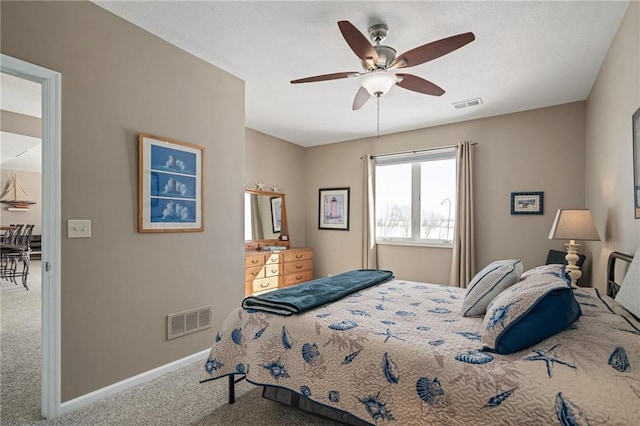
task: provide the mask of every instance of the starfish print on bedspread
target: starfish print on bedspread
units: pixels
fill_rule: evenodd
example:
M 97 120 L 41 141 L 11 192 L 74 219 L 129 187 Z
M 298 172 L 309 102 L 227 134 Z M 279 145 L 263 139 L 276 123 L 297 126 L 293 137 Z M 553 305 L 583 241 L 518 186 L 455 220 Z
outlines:
M 557 344 L 552 347 L 546 351 L 535 349 L 531 350 L 538 355 L 533 355 L 526 358 L 526 360 L 533 361 L 543 361 L 546 363 L 547 373 L 550 378 L 553 376 L 553 367 L 554 363 L 556 363 L 567 366 L 576 370 L 576 366 L 570 363 L 561 360 L 556 357 L 555 353 L 556 349 L 562 344 Z
M 387 328 L 385 333 L 376 333 L 383 336 L 386 336 L 384 342 L 385 344 L 391 337 L 398 339 L 402 341 L 404 341 L 406 340 L 402 338 L 393 333 L 390 329 Z

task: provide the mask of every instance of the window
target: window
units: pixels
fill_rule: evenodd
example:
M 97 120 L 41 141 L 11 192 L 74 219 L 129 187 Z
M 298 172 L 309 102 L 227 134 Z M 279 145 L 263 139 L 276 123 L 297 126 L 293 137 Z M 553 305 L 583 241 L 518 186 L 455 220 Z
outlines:
M 375 184 L 376 241 L 418 244 L 450 244 L 453 239 L 455 215 L 456 189 L 456 169 L 455 148 L 446 148 L 411 154 L 381 156 L 376 159 Z

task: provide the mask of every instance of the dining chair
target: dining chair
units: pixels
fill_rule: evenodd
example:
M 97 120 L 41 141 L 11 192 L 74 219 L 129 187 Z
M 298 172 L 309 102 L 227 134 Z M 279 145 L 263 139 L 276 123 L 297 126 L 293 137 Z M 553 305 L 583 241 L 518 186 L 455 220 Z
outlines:
M 12 245 L 6 245 L 2 247 L 3 255 L 5 259 L 5 263 L 3 269 L 3 278 L 8 279 L 12 282 L 17 285 L 17 278 L 21 276 L 22 285 L 28 290 L 27 278 L 29 273 L 31 248 L 30 245 L 33 234 L 34 224 L 22 226 L 22 232 L 17 235 Z M 22 263 L 22 270 L 18 273 L 18 263 Z

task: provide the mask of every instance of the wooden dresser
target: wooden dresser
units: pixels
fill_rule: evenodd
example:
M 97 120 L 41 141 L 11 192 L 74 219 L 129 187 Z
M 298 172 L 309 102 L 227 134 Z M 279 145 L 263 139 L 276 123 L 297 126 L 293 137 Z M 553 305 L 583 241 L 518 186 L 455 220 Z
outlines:
M 294 285 L 313 279 L 313 248 L 287 248 L 281 251 L 245 250 L 245 296 Z

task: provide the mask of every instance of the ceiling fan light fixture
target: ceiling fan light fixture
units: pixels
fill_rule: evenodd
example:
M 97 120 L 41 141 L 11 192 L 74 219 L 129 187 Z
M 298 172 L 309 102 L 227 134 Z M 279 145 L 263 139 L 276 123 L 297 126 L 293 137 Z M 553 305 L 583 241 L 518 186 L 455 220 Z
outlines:
M 385 95 L 397 81 L 397 77 L 395 74 L 382 70 L 378 71 L 374 71 L 367 74 L 362 78 L 361 84 L 371 96 L 379 97 Z

